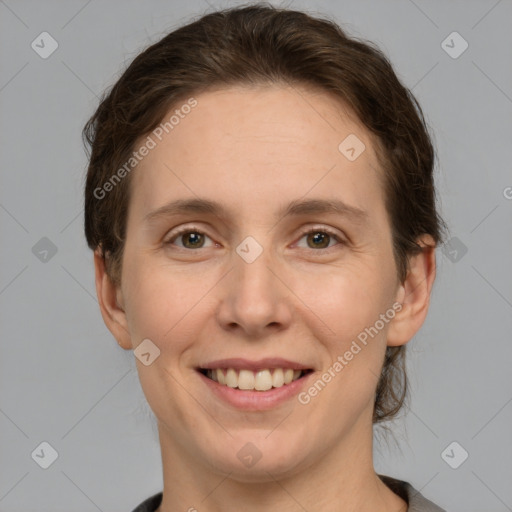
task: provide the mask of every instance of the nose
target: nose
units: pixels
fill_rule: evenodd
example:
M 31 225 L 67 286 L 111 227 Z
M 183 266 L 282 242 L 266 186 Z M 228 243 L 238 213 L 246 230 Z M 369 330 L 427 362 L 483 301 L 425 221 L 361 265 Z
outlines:
M 217 320 L 223 329 L 232 332 L 238 331 L 239 335 L 252 338 L 261 338 L 273 332 L 277 332 L 288 328 L 291 322 L 293 309 L 291 299 L 293 295 L 286 285 L 286 281 L 282 265 L 273 257 L 269 249 L 264 248 L 261 254 L 254 261 L 246 260 L 235 252 L 233 256 L 234 266 L 224 280 L 220 291 L 221 297 L 217 312 Z

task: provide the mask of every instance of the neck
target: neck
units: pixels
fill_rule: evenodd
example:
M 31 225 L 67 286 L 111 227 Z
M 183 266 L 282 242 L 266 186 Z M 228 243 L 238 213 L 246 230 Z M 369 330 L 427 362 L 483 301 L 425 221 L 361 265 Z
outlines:
M 238 481 L 232 473 L 224 474 L 212 471 L 211 467 L 199 461 L 174 440 L 170 432 L 159 422 L 159 431 L 162 453 L 164 486 L 162 503 L 157 512 L 189 511 L 210 512 L 233 512 L 241 510 L 252 512 L 264 510 L 284 512 L 295 512 L 307 510 L 321 510 L 325 512 L 407 512 L 407 504 L 383 483 L 374 471 L 372 453 L 373 436 L 371 424 L 366 428 L 355 425 L 350 434 L 332 450 L 317 457 L 306 469 L 285 476 L 268 473 L 257 482 Z

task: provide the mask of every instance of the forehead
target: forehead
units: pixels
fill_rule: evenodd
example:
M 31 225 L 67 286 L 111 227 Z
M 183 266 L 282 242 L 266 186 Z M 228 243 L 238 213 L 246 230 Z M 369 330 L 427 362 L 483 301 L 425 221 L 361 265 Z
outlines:
M 368 201 L 381 199 L 377 159 L 370 134 L 351 112 L 338 100 L 322 91 L 295 87 L 259 86 L 255 87 L 232 87 L 204 92 L 194 97 L 197 104 L 192 108 L 181 108 L 186 102 L 176 104 L 163 118 L 162 125 L 150 134 L 156 145 L 139 163 L 133 173 L 133 207 L 144 214 L 174 198 L 209 195 L 214 201 L 248 207 L 252 205 L 261 211 L 263 197 L 270 208 L 271 203 L 282 204 L 288 195 L 291 201 L 310 193 L 315 196 L 343 196 L 356 207 Z

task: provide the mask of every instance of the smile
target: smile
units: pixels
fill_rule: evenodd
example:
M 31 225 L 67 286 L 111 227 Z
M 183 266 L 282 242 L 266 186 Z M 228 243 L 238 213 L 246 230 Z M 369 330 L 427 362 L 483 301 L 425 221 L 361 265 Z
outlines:
M 272 368 L 262 369 L 255 371 L 247 369 L 221 368 L 211 368 L 209 369 L 198 369 L 202 374 L 221 385 L 226 386 L 230 388 L 242 390 L 267 391 L 273 388 L 279 388 L 287 385 L 299 379 L 312 371 L 287 368 Z

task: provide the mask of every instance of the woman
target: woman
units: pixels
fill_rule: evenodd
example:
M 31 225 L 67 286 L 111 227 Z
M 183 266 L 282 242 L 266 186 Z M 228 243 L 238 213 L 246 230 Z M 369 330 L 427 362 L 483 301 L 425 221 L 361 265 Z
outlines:
M 94 255 L 97 293 L 104 321 L 122 348 L 134 351 L 142 389 L 158 421 L 163 467 L 164 490 L 138 506 L 134 512 L 188 510 L 441 511 L 405 482 L 375 474 L 372 456 L 373 425 L 396 416 L 406 397 L 404 348 L 425 321 L 435 274 L 435 248 L 443 239 L 445 225 L 436 210 L 433 176 L 434 152 L 419 105 L 401 84 L 383 54 L 371 44 L 350 38 L 335 24 L 299 12 L 260 5 L 217 11 L 173 32 L 140 54 L 108 93 L 83 131 L 91 150 L 85 194 L 85 234 Z

